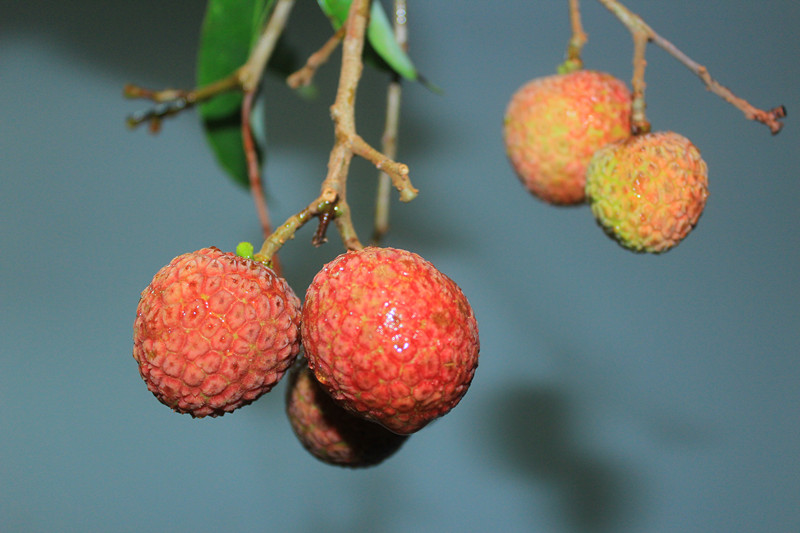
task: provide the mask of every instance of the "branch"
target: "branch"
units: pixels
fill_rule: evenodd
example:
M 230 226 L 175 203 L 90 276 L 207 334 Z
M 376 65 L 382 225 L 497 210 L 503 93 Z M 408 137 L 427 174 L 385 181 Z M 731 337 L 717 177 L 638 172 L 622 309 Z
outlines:
M 397 145 L 402 87 L 399 74 L 394 73 L 387 89 L 387 100 L 384 131 L 382 137 L 382 151 L 389 158 L 394 159 L 397 154 Z M 381 170 L 378 177 L 372 243 L 377 245 L 388 231 L 389 225 L 391 176 L 385 171 Z M 407 0 L 394 0 L 394 22 L 393 27 L 396 41 L 405 52 L 408 48 L 407 13 Z
M 321 48 L 310 56 L 304 66 L 287 78 L 287 84 L 294 89 L 301 87 L 310 85 L 317 70 L 321 66 L 326 63 L 330 56 L 337 47 L 343 38 L 346 27 L 343 25 Z
M 136 127 L 145 122 L 149 122 L 151 131 L 157 132 L 163 119 L 176 114 L 197 104 L 224 93 L 234 91 L 250 92 L 256 90 L 279 37 L 284 29 L 295 0 L 278 0 L 269 20 L 246 62 L 227 77 L 204 86 L 189 90 L 171 89 L 156 91 L 131 84 L 125 85 L 123 93 L 127 98 L 138 98 L 147 99 L 160 104 L 148 110 L 130 115 L 126 121 L 129 127 Z
M 253 49 L 247 61 L 239 70 L 242 87 L 244 91 L 254 91 L 260 82 L 267 64 L 285 27 L 294 4 L 295 0 L 278 0 L 267 24 L 261 36 Z
M 260 250 L 253 258 L 272 265 L 273 259 L 280 248 L 289 240 L 294 238 L 295 233 L 315 216 L 324 216 L 335 215 L 335 209 L 338 199 L 337 193 L 332 189 L 324 189 L 319 197 L 298 213 L 290 217 L 265 240 Z M 315 242 L 324 238 L 324 232 L 321 236 L 319 230 L 315 236 Z
M 242 89 L 237 71 L 227 77 L 202 87 L 190 90 L 174 89 L 168 89 L 156 91 L 132 84 L 125 84 L 123 91 L 125 98 L 138 99 L 148 99 L 159 104 L 149 109 L 129 115 L 126 120 L 128 127 L 134 128 L 145 122 L 149 122 L 151 132 L 155 133 L 159 131 L 161 120 L 179 113 L 197 104 L 224 93 Z
M 786 110 L 783 105 L 766 111 L 756 108 L 745 100 L 736 96 L 728 89 L 712 78 L 705 67 L 697 63 L 687 56 L 671 43 L 658 34 L 637 15 L 631 12 L 617 0 L 597 0 L 617 17 L 633 34 L 642 33 L 646 35 L 648 40 L 653 42 L 666 51 L 684 65 L 702 80 L 709 90 L 743 112 L 746 118 L 760 122 L 768 126 L 773 134 L 777 134 L 784 125 L 780 120 L 786 116 Z
M 328 174 L 323 183 L 323 189 L 330 188 L 336 191 L 338 196 L 336 224 L 346 248 L 359 250 L 362 246 L 353 227 L 349 207 L 346 200 L 346 181 L 350 162 L 354 153 L 372 162 L 378 169 L 383 170 L 390 176 L 403 201 L 409 201 L 416 196 L 417 190 L 412 186 L 408 177 L 408 167 L 395 161 L 373 148 L 356 133 L 355 122 L 355 105 L 357 88 L 363 68 L 362 57 L 364 38 L 369 16 L 370 0 L 354 0 L 350 7 L 343 44 L 343 53 L 340 77 L 335 101 L 331 108 L 331 115 L 334 122 L 336 142 L 331 152 L 328 165 Z
M 335 143 L 329 157 L 328 172 L 322 184 L 320 196 L 298 213 L 291 217 L 265 240 L 260 251 L 255 257 L 259 260 L 270 263 L 274 255 L 288 240 L 292 239 L 297 231 L 315 216 L 320 217 L 320 225 L 313 238 L 312 243 L 318 245 L 325 241 L 325 232 L 333 216 L 345 248 L 354 250 L 364 248 L 355 232 L 346 198 L 346 182 L 350 163 L 354 153 L 351 146 L 355 134 L 355 114 L 354 107 L 357 88 L 363 66 L 361 61 L 365 32 L 369 15 L 369 0 L 353 0 L 345 27 L 342 63 L 339 84 L 335 101 L 331 108 L 331 113 L 335 126 Z
M 290 218 L 267 238 L 257 256 L 259 260 L 269 262 L 283 245 L 294 236 L 295 232 L 313 218 L 318 217 L 320 222 L 311 244 L 319 245 L 326 241 L 325 234 L 331 220 L 335 223 L 343 243 L 348 250 L 357 250 L 363 247 L 354 228 L 346 195 L 346 189 L 349 167 L 354 155 L 358 155 L 372 162 L 377 168 L 385 170 L 401 191 L 401 199 L 410 200 L 416 193 L 408 179 L 408 168 L 374 149 L 355 132 L 355 106 L 357 89 L 363 68 L 362 56 L 371 0 L 353 0 L 345 23 L 342 46 L 343 52 L 339 82 L 335 100 L 330 110 L 334 124 L 335 142 L 329 157 L 327 174 L 322 184 L 320 196 L 298 213 Z
M 633 32 L 634 50 L 634 57 L 633 61 L 634 67 L 632 82 L 632 90 L 631 130 L 634 135 L 647 133 L 651 131 L 651 126 L 646 117 L 645 108 L 646 110 L 645 93 L 646 84 L 644 78 L 646 63 L 645 56 L 646 48 L 649 38 L 645 32 L 639 31 Z

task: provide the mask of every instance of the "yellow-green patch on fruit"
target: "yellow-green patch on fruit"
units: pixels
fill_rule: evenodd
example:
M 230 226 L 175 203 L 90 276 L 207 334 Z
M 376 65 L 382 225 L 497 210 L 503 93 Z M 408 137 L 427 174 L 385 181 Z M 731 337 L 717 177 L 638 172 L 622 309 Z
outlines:
M 607 146 L 599 150 L 592 159 L 587 171 L 586 194 L 595 218 L 604 230 L 624 247 L 639 252 L 661 253 L 677 245 L 696 225 L 704 209 L 708 195 L 707 166 L 699 151 L 688 139 L 674 132 L 655 132 L 636 136 Z

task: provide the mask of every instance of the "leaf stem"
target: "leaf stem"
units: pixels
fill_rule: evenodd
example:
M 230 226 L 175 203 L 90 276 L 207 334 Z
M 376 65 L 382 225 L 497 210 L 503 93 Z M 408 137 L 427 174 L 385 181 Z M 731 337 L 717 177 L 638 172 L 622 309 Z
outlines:
M 627 27 L 634 37 L 635 43 L 637 39 L 636 34 L 643 34 L 647 36 L 647 41 L 651 41 L 666 51 L 701 79 L 708 90 L 720 97 L 741 111 L 747 119 L 758 121 L 768 126 L 772 134 L 777 134 L 784 125 L 780 120 L 786 116 L 786 110 L 784 106 L 779 106 L 769 110 L 763 110 L 756 108 L 744 99 L 738 97 L 725 87 L 711 77 L 706 67 L 697 63 L 686 55 L 670 42 L 657 33 L 638 16 L 630 11 L 617 0 L 597 0 L 616 16 L 621 23 Z M 637 54 L 635 61 L 644 62 L 644 53 Z M 638 67 L 643 70 L 643 64 Z

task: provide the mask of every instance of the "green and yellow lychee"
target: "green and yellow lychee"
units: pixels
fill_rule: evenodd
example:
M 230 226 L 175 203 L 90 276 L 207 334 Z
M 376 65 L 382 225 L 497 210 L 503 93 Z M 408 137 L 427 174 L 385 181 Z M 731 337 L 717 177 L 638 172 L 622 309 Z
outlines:
M 300 350 L 299 325 L 302 305 L 289 285 L 264 264 L 211 247 L 181 255 L 159 270 L 141 294 L 135 319 L 133 357 L 138 363 L 140 375 L 157 399 L 177 412 L 190 414 L 195 417 L 220 416 L 252 402 L 272 388 L 292 364 Z
M 637 252 L 661 253 L 671 249 L 689 234 L 696 225 L 704 209 L 708 195 L 708 173 L 707 166 L 696 146 L 679 134 L 667 131 L 642 134 L 609 145 L 597 151 L 591 161 L 587 172 L 586 195 L 594 215 L 601 227 L 622 246 Z
M 589 70 L 580 70 L 569 73 L 553 75 L 532 80 L 518 89 L 509 102 L 504 116 L 504 140 L 506 151 L 512 166 L 521 181 L 534 195 L 548 203 L 559 205 L 572 205 L 582 203 L 585 198 L 585 172 L 589 161 L 596 150 L 607 144 L 630 136 L 631 124 L 631 94 L 624 82 L 607 73 Z

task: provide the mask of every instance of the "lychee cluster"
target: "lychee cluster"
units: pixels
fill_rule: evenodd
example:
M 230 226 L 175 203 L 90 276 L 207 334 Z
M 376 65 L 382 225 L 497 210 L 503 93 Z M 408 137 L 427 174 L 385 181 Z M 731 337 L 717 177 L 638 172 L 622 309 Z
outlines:
M 569 73 L 539 78 L 527 83 L 514 94 L 507 108 L 504 123 L 504 138 L 508 156 L 518 176 L 533 194 L 546 202 L 557 205 L 573 205 L 588 203 L 595 218 L 604 231 L 622 246 L 636 252 L 660 253 L 671 249 L 684 239 L 697 224 L 708 197 L 707 167 L 698 150 L 688 139 L 674 132 L 631 132 L 631 96 L 624 84 L 607 73 L 579 70 Z
M 331 464 L 354 467 L 375 465 L 394 453 L 411 434 L 452 410 L 466 393 L 477 367 L 479 348 L 477 323 L 470 304 L 457 284 L 418 255 L 404 250 L 371 247 L 342 254 L 324 267 L 310 283 L 303 306 L 287 283 L 262 262 L 211 248 L 181 255 L 159 270 L 141 296 L 134 325 L 134 357 L 147 387 L 160 401 L 175 410 L 198 418 L 220 416 L 252 402 L 271 389 L 295 362 L 303 344 L 306 357 L 296 363 L 286 393 L 286 410 L 292 428 L 303 446 L 316 457 Z

